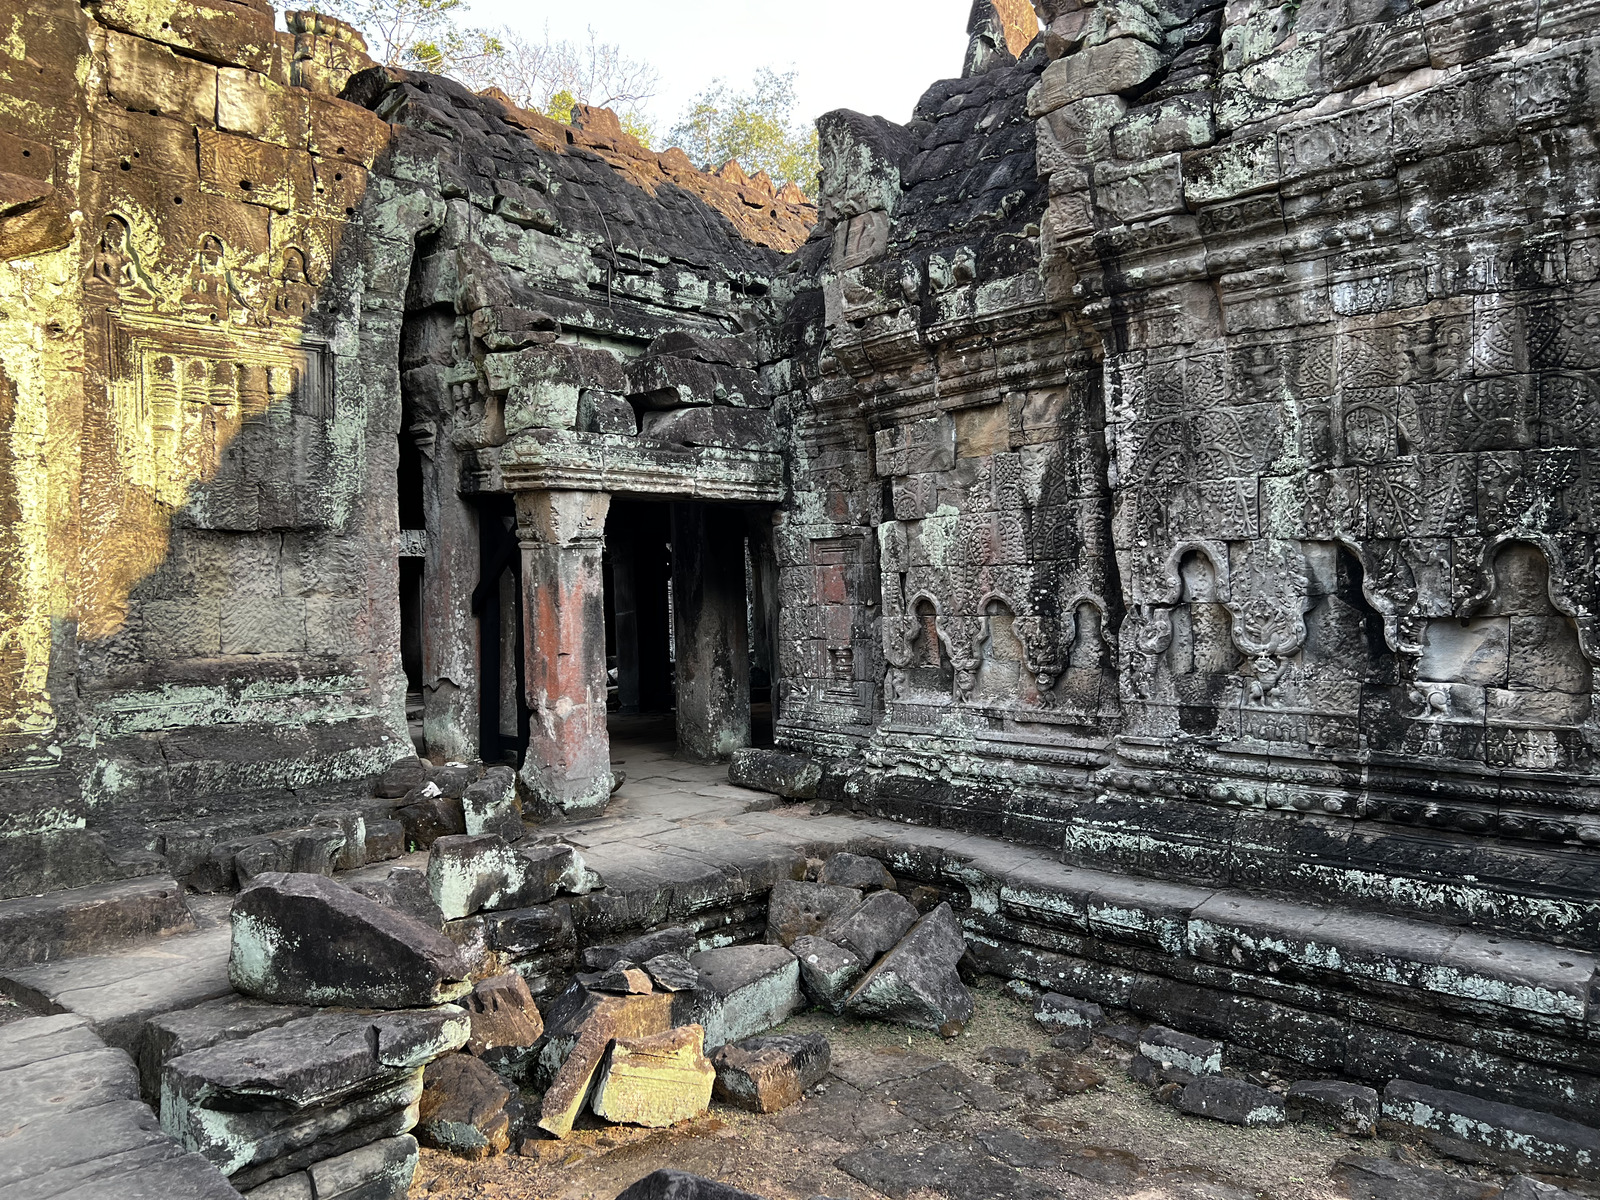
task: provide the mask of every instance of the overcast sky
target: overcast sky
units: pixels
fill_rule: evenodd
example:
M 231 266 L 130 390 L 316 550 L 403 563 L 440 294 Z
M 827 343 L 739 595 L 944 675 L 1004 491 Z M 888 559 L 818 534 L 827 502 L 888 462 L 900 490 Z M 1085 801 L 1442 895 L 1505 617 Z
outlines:
M 616 43 L 629 55 L 652 62 L 661 73 L 661 90 L 649 107 L 655 128 L 664 133 L 691 99 L 719 76 L 735 87 L 744 86 L 759 67 L 798 71 L 799 116 L 808 120 L 841 106 L 906 122 L 920 93 L 934 80 L 959 75 L 966 46 L 965 26 L 972 0 L 816 0 L 794 6 L 745 0 L 604 0 L 600 3 L 554 3 L 549 0 L 469 0 L 463 23 L 495 27 L 507 24 L 537 38 L 547 23 L 553 37 L 578 39 L 592 26 L 602 41 Z

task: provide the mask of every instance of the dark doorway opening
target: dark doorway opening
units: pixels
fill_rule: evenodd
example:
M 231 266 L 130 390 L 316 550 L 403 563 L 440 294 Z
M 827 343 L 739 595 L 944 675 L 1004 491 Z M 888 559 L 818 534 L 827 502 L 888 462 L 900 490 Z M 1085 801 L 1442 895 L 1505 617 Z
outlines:
M 712 573 L 733 581 L 742 598 L 747 650 L 751 745 L 773 744 L 772 684 L 776 671 L 777 572 L 772 549 L 770 509 L 751 506 L 699 505 L 614 497 L 608 514 L 604 566 L 609 725 L 613 741 L 657 744 L 677 741 L 679 672 L 685 654 L 696 648 L 676 645 L 685 630 L 700 627 L 689 612 L 679 613 L 673 572 L 698 562 L 691 579 L 676 580 L 688 604 L 701 602 L 701 576 Z M 674 538 L 702 538 L 712 529 L 717 543 L 675 546 Z
M 479 624 L 480 744 L 485 763 L 507 763 L 520 768 L 528 742 L 531 715 L 524 686 L 524 643 L 522 565 L 514 505 L 509 496 L 485 496 L 478 507 L 480 562 L 479 582 L 472 595 L 472 610 Z
M 401 543 L 399 566 L 399 600 L 401 660 L 406 680 L 406 712 L 411 738 L 419 754 L 426 753 L 422 731 L 423 701 L 423 648 L 425 561 L 427 535 L 422 453 L 410 429 L 403 429 L 398 440 L 397 496 Z

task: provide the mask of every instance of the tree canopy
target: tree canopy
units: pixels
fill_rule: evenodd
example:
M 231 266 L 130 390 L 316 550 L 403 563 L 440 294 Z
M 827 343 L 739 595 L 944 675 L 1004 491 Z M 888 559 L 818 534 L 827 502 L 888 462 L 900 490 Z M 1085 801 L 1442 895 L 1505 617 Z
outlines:
M 732 158 L 751 174 L 765 171 L 778 185 L 792 181 L 809 193 L 814 192 L 818 172 L 816 128 L 805 129 L 794 120 L 796 72 L 778 73 L 765 67 L 757 72 L 748 90 L 735 90 L 719 79 L 697 97 L 668 133 L 667 141 L 682 148 L 693 160 L 714 169 Z

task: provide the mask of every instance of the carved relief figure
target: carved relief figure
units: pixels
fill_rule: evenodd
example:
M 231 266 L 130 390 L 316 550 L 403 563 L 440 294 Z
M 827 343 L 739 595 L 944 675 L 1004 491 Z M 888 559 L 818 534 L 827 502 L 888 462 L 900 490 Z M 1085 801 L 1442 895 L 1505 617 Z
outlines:
M 923 596 L 914 602 L 911 616 L 917 629 L 910 642 L 910 664 L 905 673 L 907 689 L 922 697 L 951 695 L 955 681 L 955 673 L 946 643 L 940 632 L 938 611 L 932 599 Z
M 285 248 L 282 264 L 272 299 L 272 318 L 296 324 L 303 322 L 313 309 L 316 301 L 316 290 L 311 281 L 304 252 L 295 246 Z
M 1016 617 L 1008 603 L 999 597 L 993 597 L 985 604 L 980 636 L 977 643 L 978 664 L 974 691 L 977 697 L 986 702 L 1010 703 L 1019 698 L 1021 687 L 1021 673 L 1025 656 L 1024 647 L 1014 628 Z
M 153 302 L 155 295 L 154 289 L 138 261 L 130 242 L 130 228 L 126 220 L 116 214 L 109 214 L 105 222 L 90 269 L 91 282 L 116 291 L 123 300 Z

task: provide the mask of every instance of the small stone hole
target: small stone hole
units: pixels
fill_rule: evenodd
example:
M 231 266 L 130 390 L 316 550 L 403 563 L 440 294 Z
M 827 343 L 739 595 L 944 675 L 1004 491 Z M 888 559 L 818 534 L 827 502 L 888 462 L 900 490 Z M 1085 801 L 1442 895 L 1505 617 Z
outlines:
M 180 196 L 173 196 L 173 203 L 176 205 L 181 205 L 183 202 L 183 198 Z
M 248 180 L 241 180 L 239 185 L 242 190 L 248 191 L 252 189 L 252 182 Z

